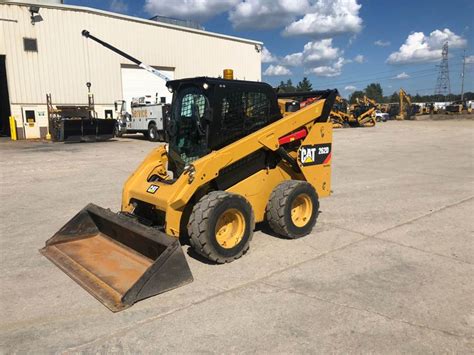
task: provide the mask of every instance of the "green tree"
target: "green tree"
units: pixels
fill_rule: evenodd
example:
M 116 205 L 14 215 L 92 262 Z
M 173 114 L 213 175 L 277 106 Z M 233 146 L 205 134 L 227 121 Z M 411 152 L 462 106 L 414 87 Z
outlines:
M 289 79 L 285 82 L 281 81 L 279 85 L 279 92 L 285 93 L 290 92 L 295 92 L 296 90 L 296 89 L 293 85 L 291 79 Z
M 311 91 L 313 90 L 311 82 L 309 81 L 307 77 L 304 77 L 302 81 L 301 81 L 297 84 L 296 91 L 300 92 L 304 92 Z
M 383 100 L 383 90 L 380 84 L 378 83 L 371 83 L 366 87 L 364 91 L 366 96 L 376 101 L 377 102 L 382 102 Z
M 391 103 L 398 103 L 399 101 L 399 94 L 396 92 L 395 92 L 388 98 L 388 102 Z
M 357 90 L 358 91 L 354 91 L 349 97 L 349 101 L 351 104 L 356 103 L 356 100 L 357 98 L 362 99 L 364 97 L 365 93 L 363 91 Z
M 296 88 L 294 87 L 291 79 L 288 79 L 286 83 L 286 92 L 295 92 L 296 90 Z
M 278 91 L 281 92 L 286 92 L 286 85 L 284 81 L 283 82 L 282 80 L 278 86 Z

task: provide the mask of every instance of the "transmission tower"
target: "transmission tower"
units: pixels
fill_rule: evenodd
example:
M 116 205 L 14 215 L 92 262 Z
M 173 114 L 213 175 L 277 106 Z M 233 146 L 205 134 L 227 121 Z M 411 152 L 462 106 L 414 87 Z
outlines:
M 464 84 L 465 72 L 466 56 L 466 52 L 464 49 L 463 60 L 463 64 L 461 77 L 462 77 L 461 94 L 461 101 L 465 100 L 464 99 Z
M 441 63 L 439 66 L 439 72 L 436 86 L 435 91 L 435 95 L 441 95 L 446 96 L 447 94 L 451 94 L 450 80 L 449 78 L 448 55 L 448 42 L 445 42 L 442 48 L 442 56 Z

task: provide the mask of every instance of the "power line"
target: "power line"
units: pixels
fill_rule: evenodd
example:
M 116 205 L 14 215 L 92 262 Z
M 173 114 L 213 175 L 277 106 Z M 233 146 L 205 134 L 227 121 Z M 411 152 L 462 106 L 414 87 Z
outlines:
M 385 74 L 390 73 L 394 75 L 395 75 L 397 71 L 402 70 L 400 69 L 395 67 L 389 70 L 385 70 L 380 72 L 376 72 L 369 74 L 372 76 L 376 76 L 380 74 Z M 436 70 L 436 68 L 431 65 L 433 64 L 425 64 L 430 66 L 428 67 L 430 68 L 421 69 L 422 71 L 425 70 Z M 349 79 L 352 77 L 352 78 L 356 78 L 358 76 L 353 76 L 344 76 Z M 455 56 L 457 57 L 453 57 L 450 59 L 455 59 L 460 57 Z M 418 72 L 418 71 L 419 70 L 415 71 L 412 73 Z M 462 64 L 458 64 L 459 67 Z M 408 72 L 411 73 L 413 72 Z
M 374 81 L 389 79 L 395 79 L 393 75 L 389 75 L 391 76 L 379 77 L 367 77 L 363 79 L 357 80 L 347 81 L 331 82 L 331 85 L 339 85 L 352 84 L 363 83 L 367 82 Z M 427 70 L 410 73 L 406 73 L 411 76 L 411 77 L 406 79 L 413 79 L 422 77 L 431 76 L 435 74 L 435 69 L 430 69 L 432 70 Z M 421 75 L 412 75 L 416 73 L 420 73 Z
M 364 79 L 354 80 L 345 80 L 333 81 L 329 81 L 328 84 L 333 85 L 355 84 L 373 81 L 390 79 L 397 80 L 394 75 L 396 74 L 392 72 L 392 74 L 388 76 L 379 76 L 373 75 L 365 76 Z M 411 77 L 406 79 L 415 79 L 424 76 L 434 75 L 437 71 L 436 67 L 431 67 L 433 68 L 429 68 L 421 70 L 405 72 L 408 75 Z M 421 74 L 424 73 L 427 75 L 413 75 L 416 74 Z

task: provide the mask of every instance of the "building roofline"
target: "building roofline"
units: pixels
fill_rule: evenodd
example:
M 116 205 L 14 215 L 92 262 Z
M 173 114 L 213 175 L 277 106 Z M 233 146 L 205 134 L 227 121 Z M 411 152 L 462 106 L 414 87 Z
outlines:
M 73 5 L 42 3 L 30 3 L 26 1 L 8 1 L 0 3 L 0 5 L 35 6 L 39 6 L 41 8 L 60 9 L 69 11 L 73 11 L 91 13 L 134 22 L 161 27 L 208 36 L 230 40 L 245 43 L 257 45 L 263 45 L 264 42 L 232 36 L 201 30 L 165 23 L 159 22 L 121 14 L 103 10 L 87 7 Z

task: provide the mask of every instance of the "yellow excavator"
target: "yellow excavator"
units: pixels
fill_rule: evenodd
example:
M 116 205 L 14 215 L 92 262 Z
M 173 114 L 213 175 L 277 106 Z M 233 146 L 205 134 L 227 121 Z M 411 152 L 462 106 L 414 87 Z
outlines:
M 362 99 L 357 98 L 355 104 L 350 105 L 350 112 L 351 114 L 348 123 L 351 127 L 372 127 L 376 125 L 375 113 L 377 105 L 375 101 L 371 99 L 364 95 Z
M 303 237 L 309 234 L 316 223 L 319 211 L 319 198 L 329 196 L 331 191 L 332 129 L 329 117 L 338 90 L 293 93 L 291 97 L 318 97 L 310 104 L 292 112 L 292 105 L 284 105 L 283 115 L 279 103 L 287 102 L 288 94 L 280 95 L 268 84 L 260 82 L 232 80 L 229 69 L 223 78 L 200 77 L 168 81 L 165 85 L 174 93 L 169 115 L 166 119 L 167 145 L 154 148 L 124 184 L 120 212 L 116 213 L 92 204 L 86 206 L 47 241 L 40 252 L 112 311 L 120 311 L 141 300 L 181 286 L 194 280 L 180 243 L 188 241 L 194 251 L 214 263 L 227 263 L 238 259 L 248 251 L 256 223 L 265 221 L 275 233 L 290 239 Z M 125 53 L 106 43 L 108 48 L 120 54 Z
M 400 87 L 399 94 L 399 113 L 396 117 L 397 120 L 412 120 L 414 119 L 414 115 L 412 113 L 412 104 L 410 96 L 401 88 Z
M 348 127 L 351 116 L 348 110 L 348 105 L 347 101 L 340 96 L 336 96 L 336 101 L 330 113 L 330 119 L 333 124 L 333 128 L 339 128 Z

